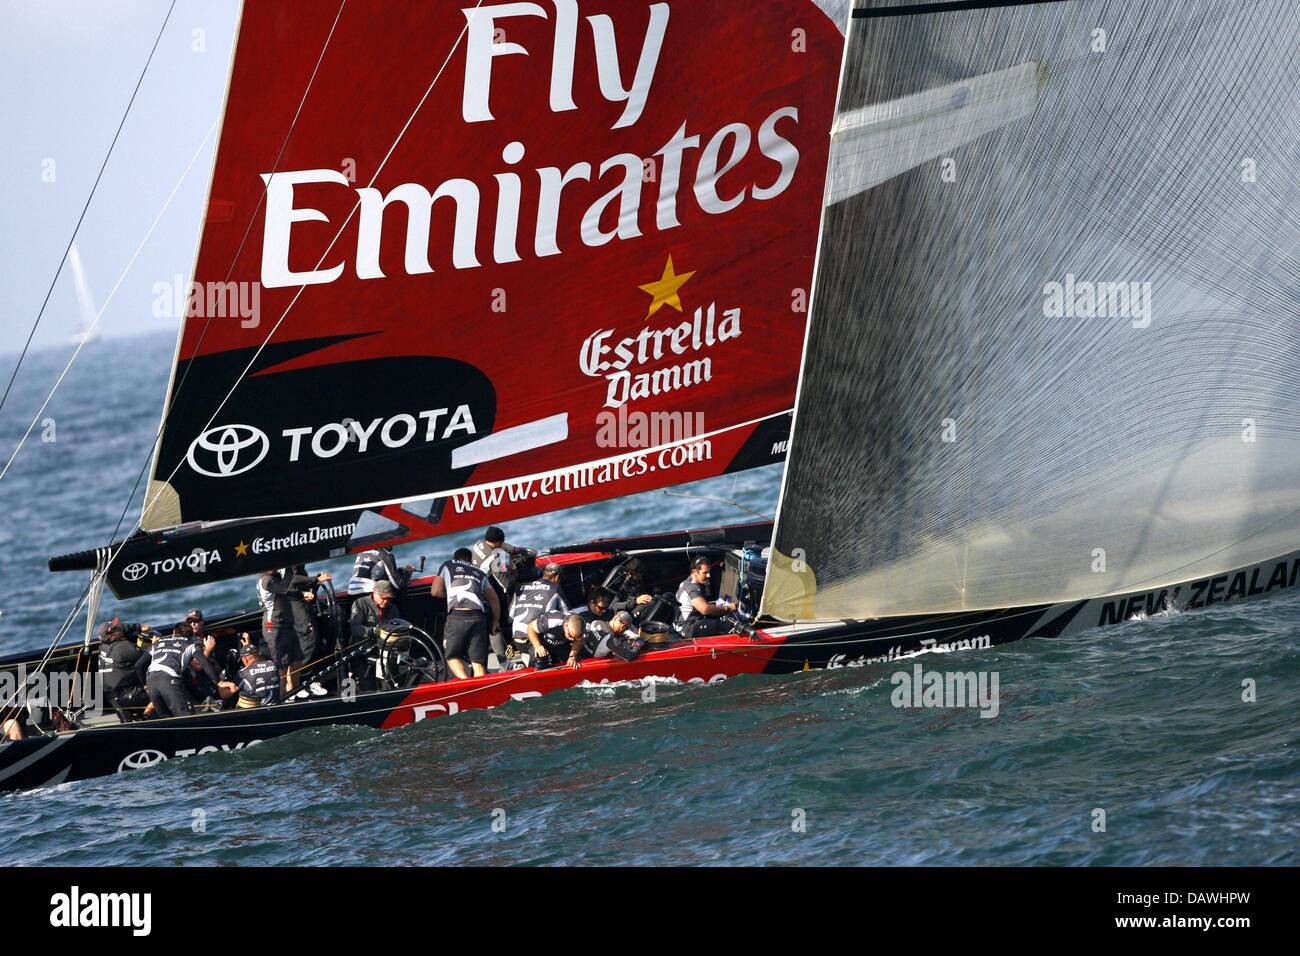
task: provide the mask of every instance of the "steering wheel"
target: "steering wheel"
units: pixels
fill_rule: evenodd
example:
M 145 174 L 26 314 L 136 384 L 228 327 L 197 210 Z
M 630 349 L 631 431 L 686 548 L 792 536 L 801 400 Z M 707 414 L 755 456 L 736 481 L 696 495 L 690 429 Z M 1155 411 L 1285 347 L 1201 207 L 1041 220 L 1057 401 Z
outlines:
M 438 682 L 448 679 L 449 673 L 441 651 L 431 637 L 419 628 L 412 626 L 391 635 L 388 640 L 379 642 L 377 674 L 390 689 L 407 689 L 421 684 Z
M 339 636 L 344 625 L 342 613 L 332 581 L 318 581 L 315 590 L 316 597 L 315 604 L 317 623 L 326 625 L 326 640 L 322 646 L 322 651 L 331 651 L 340 645 Z

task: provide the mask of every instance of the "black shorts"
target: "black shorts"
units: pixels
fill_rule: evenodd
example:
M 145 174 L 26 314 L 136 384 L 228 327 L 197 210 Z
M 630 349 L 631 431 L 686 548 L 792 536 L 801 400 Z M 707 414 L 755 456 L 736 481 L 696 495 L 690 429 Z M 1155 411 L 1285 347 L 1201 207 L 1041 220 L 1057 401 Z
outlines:
M 294 663 L 304 660 L 298 637 L 293 626 L 276 628 L 263 628 L 264 655 L 275 663 L 278 669 L 284 670 Z
M 449 613 L 446 618 L 443 631 L 445 651 L 447 658 L 467 659 L 471 662 L 486 666 L 488 655 L 488 641 L 486 621 L 481 614 Z
M 712 618 L 700 616 L 684 622 L 681 628 L 683 635 L 688 638 L 695 638 L 728 634 L 734 629 L 733 625 L 723 618 Z
M 300 660 L 305 664 L 309 664 L 317 657 L 317 633 L 315 627 L 309 624 L 305 630 L 295 630 L 297 648 L 300 653 Z

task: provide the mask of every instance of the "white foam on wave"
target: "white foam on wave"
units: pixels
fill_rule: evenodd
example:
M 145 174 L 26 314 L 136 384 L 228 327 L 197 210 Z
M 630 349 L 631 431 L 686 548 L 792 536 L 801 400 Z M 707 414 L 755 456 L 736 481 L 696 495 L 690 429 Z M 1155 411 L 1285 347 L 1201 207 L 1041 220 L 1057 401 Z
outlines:
M 606 679 L 599 682 L 584 681 L 577 685 L 578 689 L 595 693 L 596 696 L 607 697 L 613 697 L 619 688 L 625 688 L 642 689 L 653 684 L 669 685 L 683 683 L 678 679 L 673 677 L 654 675 L 649 675 L 645 678 L 622 680 L 611 682 Z

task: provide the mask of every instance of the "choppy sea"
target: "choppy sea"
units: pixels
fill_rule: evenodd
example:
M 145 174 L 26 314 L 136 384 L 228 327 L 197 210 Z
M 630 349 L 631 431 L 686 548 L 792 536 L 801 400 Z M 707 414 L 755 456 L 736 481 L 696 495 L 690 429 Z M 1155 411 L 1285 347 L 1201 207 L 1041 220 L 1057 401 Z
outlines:
M 336 728 L 300 732 L 245 751 L 190 758 L 132 774 L 74 783 L 43 792 L 0 795 L 0 865 L 307 864 L 807 864 L 1296 865 L 1300 859 L 1300 594 L 1129 623 L 1072 637 L 920 659 L 927 666 L 998 674 L 998 716 L 983 719 L 977 710 L 900 709 L 891 705 L 892 676 L 913 662 L 772 677 L 741 677 L 713 686 L 656 684 L 652 701 L 641 685 L 589 687 L 389 732 Z M 107 543 L 123 513 L 128 532 L 140 506 L 129 498 L 158 424 L 174 339 L 161 334 L 88 344 L 0 486 L 0 654 L 44 647 L 82 592 L 83 576 L 47 572 L 47 556 Z M 655 492 L 510 524 L 510 540 L 537 547 L 596 537 L 744 520 L 749 516 L 728 504 Z M 107 595 L 100 617 L 174 621 L 191 604 L 222 611 L 254 604 L 250 581 L 237 581 L 117 604 Z M 0 420 L 0 450 L 6 460 L 66 361 L 70 347 L 31 354 Z M 777 467 L 680 488 L 772 513 L 781 476 Z M 473 534 L 402 548 L 399 559 L 427 554 L 435 563 Z M 7 379 L 14 356 L 2 356 L 0 370 Z

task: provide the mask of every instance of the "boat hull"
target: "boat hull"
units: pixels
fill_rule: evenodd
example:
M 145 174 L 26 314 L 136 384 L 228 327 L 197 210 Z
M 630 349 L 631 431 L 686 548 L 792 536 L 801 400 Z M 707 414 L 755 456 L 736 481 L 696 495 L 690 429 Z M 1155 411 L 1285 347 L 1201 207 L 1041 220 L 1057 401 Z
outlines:
M 0 743 L 0 790 L 36 789 L 87 778 L 138 770 L 192 754 L 243 749 L 298 730 L 338 724 L 388 729 L 471 710 L 522 704 L 529 699 L 582 684 L 642 680 L 653 677 L 708 684 L 747 674 L 776 674 L 887 663 L 913 654 L 985 649 L 1029 637 L 1057 637 L 1163 612 L 1188 610 L 1274 596 L 1300 585 L 1299 552 L 1209 578 L 1143 591 L 1057 604 L 858 621 L 833 621 L 770 626 L 745 634 L 705 638 L 646 653 L 629 663 L 615 658 L 585 661 L 581 668 L 524 669 L 359 696 L 353 699 L 325 698 L 269 707 L 139 722 Z

